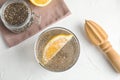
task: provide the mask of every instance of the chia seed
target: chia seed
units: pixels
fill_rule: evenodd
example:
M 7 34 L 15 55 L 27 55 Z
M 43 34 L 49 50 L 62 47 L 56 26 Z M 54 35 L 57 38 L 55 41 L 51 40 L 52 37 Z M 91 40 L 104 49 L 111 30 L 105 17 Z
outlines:
M 26 7 L 27 6 L 22 3 L 13 3 L 9 5 L 8 5 L 5 10 L 4 13 L 5 20 L 6 20 L 8 24 L 13 25 L 20 25 L 25 22 L 28 16 L 28 8 Z

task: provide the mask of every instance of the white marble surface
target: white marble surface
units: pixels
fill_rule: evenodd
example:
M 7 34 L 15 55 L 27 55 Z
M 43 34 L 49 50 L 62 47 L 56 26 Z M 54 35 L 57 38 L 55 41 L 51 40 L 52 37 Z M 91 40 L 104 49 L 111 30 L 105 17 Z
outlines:
M 113 69 L 99 49 L 98 49 L 89 42 L 86 37 L 84 30 L 84 23 L 85 19 L 90 19 L 95 21 L 101 25 L 109 35 L 109 39 L 115 49 L 119 54 L 120 52 L 120 0 L 65 0 L 68 6 L 72 13 L 70 16 L 50 26 L 50 27 L 61 26 L 71 30 L 72 31 L 76 34 L 80 42 L 81 47 L 81 51 L 79 59 L 75 65 L 69 70 L 64 72 L 58 73 L 50 72 L 44 69 L 38 64 L 37 63 L 34 57 L 34 52 L 33 50 L 35 41 L 40 34 L 41 32 L 32 37 L 28 39 L 16 46 L 12 48 L 7 48 L 1 36 L 0 37 L 0 80 L 81 80 L 120 80 L 120 74 L 117 74 Z

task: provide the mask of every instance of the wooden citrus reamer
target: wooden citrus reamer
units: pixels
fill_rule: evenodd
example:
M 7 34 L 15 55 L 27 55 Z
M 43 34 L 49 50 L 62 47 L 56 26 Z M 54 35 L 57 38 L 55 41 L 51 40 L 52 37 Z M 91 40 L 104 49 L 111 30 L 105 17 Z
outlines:
M 85 30 L 88 36 L 92 43 L 102 49 L 105 54 L 110 62 L 113 66 L 117 72 L 120 72 L 120 56 L 112 47 L 109 41 L 108 42 L 108 37 L 106 33 L 99 25 L 94 22 L 90 20 L 86 20 L 85 25 Z

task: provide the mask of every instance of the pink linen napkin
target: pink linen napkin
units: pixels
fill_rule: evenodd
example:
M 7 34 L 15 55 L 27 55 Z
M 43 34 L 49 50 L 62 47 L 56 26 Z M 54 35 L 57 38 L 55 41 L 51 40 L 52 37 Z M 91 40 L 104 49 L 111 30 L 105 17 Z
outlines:
M 69 9 L 67 7 L 64 2 L 64 0 L 52 0 L 52 2 L 47 6 L 42 8 L 38 7 L 37 7 L 33 5 L 27 0 L 26 0 L 30 6 L 32 10 L 36 15 L 40 15 L 41 17 L 41 21 L 40 25 L 36 25 L 36 23 L 33 23 L 30 28 L 29 28 L 24 32 L 17 34 L 11 32 L 7 29 L 6 29 L 2 23 L 1 19 L 0 22 L 0 31 L 7 45 L 10 47 L 14 46 L 18 44 L 28 38 L 34 35 L 51 24 L 52 24 L 65 17 L 69 15 L 70 13 Z M 2 4 L 7 0 L 0 0 L 0 6 L 1 8 Z M 35 20 L 34 22 L 36 22 Z

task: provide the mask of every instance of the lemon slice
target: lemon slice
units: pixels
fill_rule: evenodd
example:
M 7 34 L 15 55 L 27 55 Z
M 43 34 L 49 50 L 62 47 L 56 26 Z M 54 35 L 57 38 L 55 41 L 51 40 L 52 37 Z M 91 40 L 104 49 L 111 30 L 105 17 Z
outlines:
M 31 3 L 37 6 L 43 7 L 49 4 L 52 0 L 30 0 Z
M 73 35 L 58 35 L 56 36 L 49 41 L 45 47 L 43 53 L 43 59 L 42 60 L 44 64 L 46 64 L 56 55 L 59 50 L 60 52 L 60 49 L 64 47 L 64 46 L 68 41 L 72 39 Z

